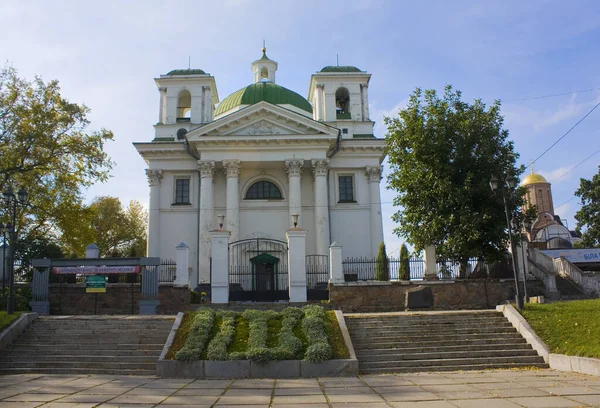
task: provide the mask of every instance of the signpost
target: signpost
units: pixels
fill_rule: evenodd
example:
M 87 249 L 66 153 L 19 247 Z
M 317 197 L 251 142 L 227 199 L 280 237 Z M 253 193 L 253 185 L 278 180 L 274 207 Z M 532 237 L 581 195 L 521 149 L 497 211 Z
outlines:
M 86 293 L 106 293 L 106 276 L 101 276 L 94 275 L 90 276 L 86 276 Z

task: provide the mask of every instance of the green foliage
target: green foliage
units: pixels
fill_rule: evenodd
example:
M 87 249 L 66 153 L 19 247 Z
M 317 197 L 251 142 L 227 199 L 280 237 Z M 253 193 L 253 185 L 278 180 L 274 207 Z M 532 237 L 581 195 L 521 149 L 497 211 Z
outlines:
M 394 205 L 403 207 L 391 217 L 398 225 L 393 232 L 402 236 L 418 250 L 430 244 L 435 245 L 439 255 L 465 263 L 471 257 L 498 258 L 507 246 L 506 223 L 502 195 L 492 193 L 488 183 L 492 175 L 501 178 L 510 175 L 517 177 L 523 172 L 514 166 L 518 155 L 514 150 L 513 142 L 508 139 L 508 131 L 504 129 L 498 100 L 488 108 L 479 98 L 471 104 L 461 101 L 461 93 L 447 86 L 441 98 L 434 90 L 421 91 L 418 87 L 411 96 L 407 107 L 399 112 L 398 117 L 384 119 L 388 129 L 386 137 L 387 150 L 391 173 L 388 177 L 388 188 L 399 193 L 394 199 Z M 514 212 L 522 203 L 522 189 L 512 189 L 506 193 L 509 207 Z
M 350 358 L 349 352 L 347 348 L 334 310 L 330 310 L 325 312 L 326 319 L 325 324 L 327 337 L 331 346 L 332 352 L 331 359 L 346 359 Z
M 325 327 L 325 312 L 321 307 L 314 305 L 307 305 L 302 308 L 305 316 L 304 320 L 302 322 L 302 327 L 308 341 L 308 346 L 304 356 L 307 361 L 314 362 L 319 362 L 330 359 L 332 354 L 332 350 L 329 344 Z
M 177 352 L 183 348 L 187 339 L 192 326 L 195 315 L 195 312 L 186 311 L 184 314 L 181 322 L 179 327 L 176 332 L 173 340 L 165 357 L 166 359 L 171 360 L 175 359 Z
M 202 297 L 200 293 L 193 291 L 191 291 L 190 294 L 190 303 L 195 304 L 200 304 L 202 301 Z
M 275 312 L 270 311 L 247 310 L 243 312 L 243 316 L 248 322 L 249 328 L 248 347 L 247 345 L 246 355 L 247 359 L 254 361 L 263 363 L 272 360 L 271 350 L 267 348 L 267 343 L 269 335 L 268 330 L 268 319 L 275 317 Z
M 600 321 L 598 317 L 600 313 L 600 299 L 551 303 L 549 304 L 528 304 L 522 314 L 536 333 L 549 347 L 552 353 L 595 358 L 600 358 Z
M 574 216 L 578 223 L 576 229 L 580 233 L 582 233 L 583 247 L 600 247 L 600 165 L 599 172 L 593 176 L 591 180 L 584 179 L 580 179 L 580 187 L 575 193 L 576 196 L 580 197 L 582 206 L 578 212 Z
M 88 117 L 90 111 L 86 106 L 72 103 L 61 96 L 58 81 L 45 82 L 37 76 L 32 82 L 19 78 L 15 69 L 7 65 L 0 69 L 0 174 L 0 192 L 11 186 L 14 190 L 24 186 L 29 194 L 29 205 L 17 213 L 17 228 L 20 236 L 41 236 L 59 234 L 57 227 L 68 224 L 73 225 L 71 231 L 76 230 L 82 214 L 83 190 L 95 183 L 107 180 L 113 164 L 103 149 L 105 144 L 113 139 L 113 133 L 107 130 L 88 131 L 89 122 Z M 0 218 L 0 223 L 8 220 Z
M 400 263 L 399 270 L 399 280 L 410 280 L 410 268 L 409 261 L 410 257 L 407 246 L 404 242 L 400 249 L 399 259 Z
M 30 302 L 32 298 L 32 292 L 30 287 L 21 287 L 13 289 L 14 293 L 14 300 L 15 310 L 20 311 L 30 311 Z M 6 311 L 9 292 L 8 286 L 7 285 L 3 292 L 0 286 L 0 310 Z
M 146 229 L 148 216 L 147 212 L 139 202 L 132 200 L 127 207 L 123 207 L 119 198 L 107 196 L 97 197 L 89 206 L 82 207 L 82 216 L 78 221 L 77 229 L 63 235 L 62 240 L 67 252 L 82 257 L 85 253 L 85 247 L 91 243 L 95 243 L 99 248 L 101 257 L 112 257 L 145 256 L 146 252 L 147 233 Z M 61 225 L 67 230 L 72 226 Z
M 215 317 L 215 313 L 212 309 L 206 308 L 201 308 L 196 313 L 184 347 L 179 350 L 175 355 L 175 359 L 180 360 L 189 361 L 200 360 L 204 349 L 208 341 L 212 331 Z
M 0 333 L 6 328 L 12 324 L 21 314 L 20 312 L 16 312 L 10 315 L 5 312 L 1 311 L 0 312 Z
M 379 281 L 389 281 L 389 260 L 386 251 L 385 243 L 381 241 L 376 259 L 376 274 L 375 278 Z
M 207 350 L 207 360 L 227 360 L 228 358 L 227 348 L 232 342 L 235 329 L 234 323 L 237 313 L 230 311 L 217 311 L 216 314 L 220 321 L 217 333 L 212 339 L 208 345 Z

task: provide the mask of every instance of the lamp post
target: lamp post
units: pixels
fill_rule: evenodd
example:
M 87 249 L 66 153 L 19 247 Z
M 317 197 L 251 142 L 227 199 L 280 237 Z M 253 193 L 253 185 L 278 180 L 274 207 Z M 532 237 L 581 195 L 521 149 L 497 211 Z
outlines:
M 489 183 L 491 189 L 494 193 L 500 189 L 503 200 L 509 237 L 509 243 L 511 251 L 511 258 L 515 283 L 516 297 L 516 304 L 518 309 L 521 310 L 524 308 L 524 303 L 520 293 L 520 289 L 518 279 L 518 274 L 514 254 L 514 248 L 512 240 L 512 231 L 508 208 L 506 200 L 506 191 L 504 187 L 500 188 L 500 181 L 494 176 L 492 176 Z M 505 184 L 508 189 L 514 188 L 518 182 L 514 177 L 510 177 L 505 180 Z
M 23 207 L 27 204 L 28 193 L 23 187 L 15 194 L 10 186 L 3 192 L 4 204 L 12 223 L 0 224 L 0 228 L 3 233 L 7 233 L 9 237 L 9 244 L 10 248 L 9 255 L 10 262 L 9 263 L 9 293 L 7 307 L 7 313 L 10 314 L 14 313 L 14 254 L 16 242 L 16 234 L 17 230 L 16 226 L 17 210 L 17 206 Z
M 520 243 L 521 258 L 523 261 L 522 267 L 523 279 L 523 286 L 524 292 L 523 297 L 525 302 L 528 302 L 527 287 L 526 264 L 527 260 L 526 255 L 523 248 L 523 241 L 529 242 L 528 234 L 531 230 L 533 224 L 528 218 L 524 218 L 520 223 L 516 217 L 512 217 L 511 223 L 513 230 L 519 231 Z

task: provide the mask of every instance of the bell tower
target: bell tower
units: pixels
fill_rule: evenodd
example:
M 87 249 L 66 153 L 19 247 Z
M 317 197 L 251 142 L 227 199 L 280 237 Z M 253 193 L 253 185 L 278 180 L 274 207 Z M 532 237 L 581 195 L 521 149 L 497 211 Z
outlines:
M 278 67 L 278 63 L 275 61 L 269 59 L 266 54 L 266 47 L 263 45 L 262 51 L 263 55 L 259 60 L 254 61 L 251 65 L 252 71 L 254 75 L 254 83 L 265 81 L 275 83 L 275 73 Z

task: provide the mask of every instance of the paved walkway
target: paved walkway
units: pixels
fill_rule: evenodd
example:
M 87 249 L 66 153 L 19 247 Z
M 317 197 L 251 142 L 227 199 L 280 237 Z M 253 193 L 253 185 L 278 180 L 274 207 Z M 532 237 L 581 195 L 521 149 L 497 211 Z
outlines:
M 581 407 L 600 406 L 600 377 L 587 376 L 550 370 L 499 370 L 493 371 L 376 375 L 345 378 L 228 380 L 160 379 L 155 377 L 28 375 L 0 376 L 0 408 L 15 407 L 21 408 L 40 407 L 48 408 L 125 407 L 212 407 L 259 408 L 276 407 L 319 408 L 323 407 L 366 408 L 394 407 L 401 408 L 417 407 L 438 408 Z

